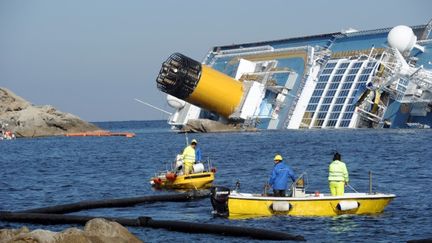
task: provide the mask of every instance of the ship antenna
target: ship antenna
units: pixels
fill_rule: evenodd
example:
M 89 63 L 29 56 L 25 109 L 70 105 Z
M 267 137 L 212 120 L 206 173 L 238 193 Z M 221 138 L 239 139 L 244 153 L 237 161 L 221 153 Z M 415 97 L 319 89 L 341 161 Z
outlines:
M 152 108 L 162 112 L 171 116 L 172 114 L 173 113 L 164 110 L 160 108 L 150 104 L 139 99 L 135 98 L 134 100 L 138 102 L 148 106 Z

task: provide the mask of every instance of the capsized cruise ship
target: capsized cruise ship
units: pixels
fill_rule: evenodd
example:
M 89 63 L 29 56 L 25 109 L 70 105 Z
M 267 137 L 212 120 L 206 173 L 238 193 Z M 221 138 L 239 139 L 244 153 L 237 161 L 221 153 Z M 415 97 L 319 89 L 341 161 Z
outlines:
M 432 20 L 425 25 L 411 26 L 400 25 L 395 27 L 363 31 L 351 29 L 340 32 L 278 40 L 213 47 L 201 63 L 179 53 L 172 54 L 163 64 L 157 79 L 157 87 L 167 94 L 168 104 L 176 109 L 167 122 L 175 128 L 181 128 L 190 121 L 206 119 L 247 128 L 272 129 L 350 128 L 430 128 L 432 124 L 432 42 L 430 34 L 432 27 Z

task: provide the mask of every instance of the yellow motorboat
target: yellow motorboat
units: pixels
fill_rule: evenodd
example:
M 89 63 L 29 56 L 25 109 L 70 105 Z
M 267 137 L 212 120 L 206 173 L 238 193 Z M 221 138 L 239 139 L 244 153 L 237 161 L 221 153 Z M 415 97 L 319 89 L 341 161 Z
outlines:
M 211 187 L 214 180 L 215 176 L 214 177 L 215 172 L 209 171 L 200 172 L 187 175 L 177 175 L 172 171 L 167 171 L 166 173 L 162 173 L 152 178 L 150 182 L 152 186 L 157 188 L 172 189 L 202 189 Z
M 184 175 L 182 169 L 183 161 L 182 163 L 181 157 L 177 156 L 177 159 L 172 169 L 160 172 L 150 179 L 150 183 L 153 187 L 161 189 L 203 189 L 211 187 L 213 182 L 215 178 L 216 169 L 212 166 L 210 162 L 207 162 L 207 167 L 206 169 L 203 163 L 195 163 L 193 166 L 193 174 Z
M 383 212 L 384 208 L 396 197 L 394 194 L 374 193 L 346 193 L 342 196 L 334 196 L 317 192 L 315 193 L 305 193 L 305 186 L 297 186 L 296 182 L 291 187 L 292 196 L 282 197 L 274 197 L 270 195 L 262 194 L 242 193 L 235 190 L 231 192 L 228 188 L 222 187 L 216 187 L 212 189 L 212 204 L 216 214 L 222 216 L 228 216 L 233 219 L 242 218 L 247 218 L 263 216 L 281 215 L 302 216 L 335 216 L 345 214 L 353 214 L 357 215 L 364 214 L 377 214 Z

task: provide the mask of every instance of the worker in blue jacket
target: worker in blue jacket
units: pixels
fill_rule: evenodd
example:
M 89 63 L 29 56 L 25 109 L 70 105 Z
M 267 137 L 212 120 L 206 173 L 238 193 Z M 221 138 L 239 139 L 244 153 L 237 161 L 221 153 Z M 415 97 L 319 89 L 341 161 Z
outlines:
M 202 153 L 200 147 L 198 147 L 198 144 L 195 148 L 195 163 L 200 163 L 202 160 Z
M 283 162 L 283 159 L 281 155 L 277 154 L 274 158 L 274 167 L 271 174 L 268 184 L 273 188 L 274 196 L 279 197 L 284 197 L 286 193 L 286 189 L 288 184 L 288 180 L 290 179 L 294 182 L 296 180 L 296 176 L 292 169 L 286 164 Z

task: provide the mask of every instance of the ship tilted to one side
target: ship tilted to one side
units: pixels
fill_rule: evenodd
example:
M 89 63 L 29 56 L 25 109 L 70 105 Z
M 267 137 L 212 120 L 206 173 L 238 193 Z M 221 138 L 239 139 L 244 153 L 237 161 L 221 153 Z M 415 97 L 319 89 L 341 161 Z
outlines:
M 157 80 L 158 88 L 167 94 L 168 103 L 177 110 L 169 119 L 169 124 L 176 128 L 181 128 L 192 120 L 210 120 L 243 128 L 276 129 L 345 128 L 430 128 L 432 123 L 432 40 L 430 36 L 432 20 L 429 24 L 409 27 L 401 25 L 391 28 L 363 31 L 349 30 L 340 32 L 279 40 L 214 47 L 207 55 L 202 64 L 178 53 L 173 54 L 163 64 Z

